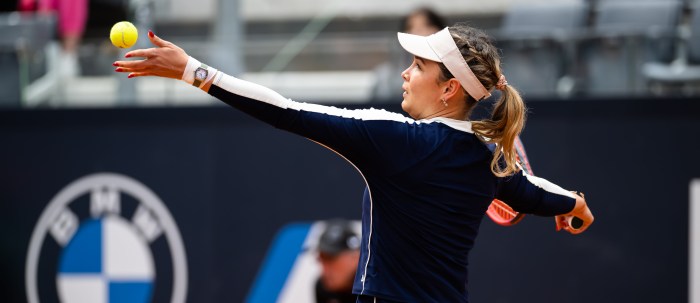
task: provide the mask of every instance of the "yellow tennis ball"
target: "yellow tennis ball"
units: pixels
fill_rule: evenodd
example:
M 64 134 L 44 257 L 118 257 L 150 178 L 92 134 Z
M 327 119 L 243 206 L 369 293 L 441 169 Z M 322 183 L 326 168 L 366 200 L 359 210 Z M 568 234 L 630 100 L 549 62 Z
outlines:
M 120 48 L 128 48 L 134 45 L 138 38 L 138 32 L 136 27 L 132 23 L 125 21 L 116 23 L 111 29 L 110 34 L 110 39 L 113 45 Z

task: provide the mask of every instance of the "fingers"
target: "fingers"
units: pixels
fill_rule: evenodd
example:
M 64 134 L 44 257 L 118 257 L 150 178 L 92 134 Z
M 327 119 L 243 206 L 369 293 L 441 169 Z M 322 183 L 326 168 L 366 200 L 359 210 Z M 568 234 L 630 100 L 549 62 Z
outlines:
M 557 216 L 555 217 L 556 231 L 559 231 L 563 229 L 568 225 L 564 216 Z
M 590 212 L 587 208 L 583 215 L 577 215 L 576 217 L 582 220 L 582 225 L 578 228 L 574 228 L 569 224 L 568 224 L 563 228 L 570 233 L 575 235 L 580 234 L 586 231 L 589 226 L 594 222 L 594 218 Z
M 156 76 L 155 74 L 148 72 L 133 72 L 128 75 L 128 78 L 144 77 L 147 76 Z
M 579 233 L 583 232 L 593 223 L 595 219 L 590 210 L 587 206 L 584 212 L 584 213 L 584 214 L 581 218 L 583 222 L 583 225 L 577 230 L 581 230 L 580 231 Z
M 129 68 L 119 67 L 115 69 L 115 72 L 124 73 L 142 72 L 146 69 L 144 68 Z
M 149 29 L 148 35 L 150 40 L 157 48 L 139 49 L 128 52 L 125 56 L 126 58 L 137 57 L 148 58 L 153 57 L 158 55 L 158 48 L 164 47 L 169 47 L 179 49 L 175 45 L 170 42 L 166 41 L 157 36 L 151 31 Z
M 140 60 L 118 61 L 113 63 L 116 72 L 130 73 L 129 78 L 147 76 L 154 76 L 177 79 L 181 79 L 189 57 L 185 51 L 170 42 L 161 39 L 153 34 L 153 32 L 149 31 L 149 38 L 156 47 L 145 49 L 139 49 L 128 52 L 125 56 L 127 58 L 144 58 Z
M 154 34 L 150 29 L 148 32 L 148 36 L 152 43 L 157 46 L 160 47 L 164 47 L 170 45 L 171 45 L 171 43 L 167 41 L 162 39 Z
M 116 67 L 115 72 L 127 73 L 136 72 L 142 72 L 151 68 L 152 68 L 153 62 L 149 62 L 146 58 L 142 60 L 120 61 L 115 61 L 112 65 Z
M 581 228 L 576 229 L 574 228 L 569 226 L 565 227 L 565 230 L 572 234 L 577 235 L 582 233 L 587 229 L 590 224 L 585 224 L 580 227 Z
M 125 58 L 130 58 L 134 57 L 147 58 L 153 57 L 157 55 L 157 49 L 155 48 L 150 48 L 146 49 L 138 49 L 130 51 L 125 55 Z
M 589 226 L 594 222 L 594 218 L 585 200 L 585 196 L 583 193 L 575 191 L 571 191 L 576 197 L 576 201 L 573 210 L 567 214 L 555 216 L 556 231 L 564 230 L 575 235 L 585 232 Z M 574 218 L 574 217 L 581 220 L 581 226 L 574 228 L 571 222 Z M 579 223 L 575 223 L 576 226 Z
M 121 72 L 128 72 L 134 70 L 132 69 L 137 69 L 144 68 L 146 64 L 146 60 L 133 60 L 131 61 L 117 61 L 113 63 L 113 67 L 114 66 L 118 68 L 114 71 Z
M 116 67 L 114 72 L 124 73 L 128 73 L 130 74 L 129 78 L 145 76 L 154 76 L 177 79 L 181 79 L 186 63 L 187 58 L 184 58 L 184 63 L 174 63 L 173 61 L 166 58 L 159 58 L 152 58 L 140 60 L 124 61 L 117 61 L 112 64 Z

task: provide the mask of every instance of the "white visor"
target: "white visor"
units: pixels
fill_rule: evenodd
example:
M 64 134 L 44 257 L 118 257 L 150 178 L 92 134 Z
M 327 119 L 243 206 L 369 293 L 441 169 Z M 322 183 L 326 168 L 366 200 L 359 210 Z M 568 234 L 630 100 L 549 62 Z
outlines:
M 491 96 L 488 90 L 481 84 L 467 64 L 462 56 L 447 27 L 442 30 L 429 36 L 421 36 L 403 33 L 398 33 L 398 39 L 402 47 L 407 51 L 416 56 L 429 60 L 443 63 L 453 76 L 458 80 L 469 95 L 473 98 L 478 101 Z

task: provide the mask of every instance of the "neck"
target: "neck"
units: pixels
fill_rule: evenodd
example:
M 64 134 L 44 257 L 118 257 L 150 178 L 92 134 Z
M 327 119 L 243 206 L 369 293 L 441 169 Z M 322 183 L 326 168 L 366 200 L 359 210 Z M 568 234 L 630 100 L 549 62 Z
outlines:
M 436 112 L 425 117 L 422 119 L 428 119 L 440 117 L 452 119 L 457 120 L 467 120 L 468 116 L 468 112 L 466 106 L 462 106 L 450 105 L 450 106 L 439 109 Z

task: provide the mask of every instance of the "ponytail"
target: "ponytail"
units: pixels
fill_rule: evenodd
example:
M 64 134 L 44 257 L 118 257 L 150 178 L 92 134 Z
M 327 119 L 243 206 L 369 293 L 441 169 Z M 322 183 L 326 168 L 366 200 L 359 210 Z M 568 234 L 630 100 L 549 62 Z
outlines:
M 491 170 L 498 178 L 514 174 L 519 170 L 517 166 L 517 155 L 514 141 L 521 132 L 524 126 L 526 109 L 522 99 L 517 90 L 508 84 L 501 70 L 499 51 L 484 32 L 471 27 L 464 23 L 459 23 L 449 28 L 449 30 L 468 66 L 483 86 L 488 90 L 496 89 L 501 91 L 501 97 L 494 106 L 491 114 L 491 118 L 479 121 L 472 121 L 472 130 L 481 138 L 489 143 L 497 144 L 491 163 Z M 468 113 L 472 110 L 478 102 L 467 93 L 465 95 Z M 441 81 L 454 77 L 447 68 L 441 64 Z
M 516 89 L 506 84 L 501 91 L 501 97 L 494 106 L 492 111 L 491 118 L 479 121 L 472 121 L 472 128 L 474 132 L 492 143 L 497 144 L 491 163 L 491 170 L 496 176 L 501 177 L 511 175 L 518 171 L 517 162 L 517 154 L 515 150 L 515 139 L 521 132 L 524 126 L 526 109 L 520 95 Z M 504 160 L 501 164 L 501 158 Z

